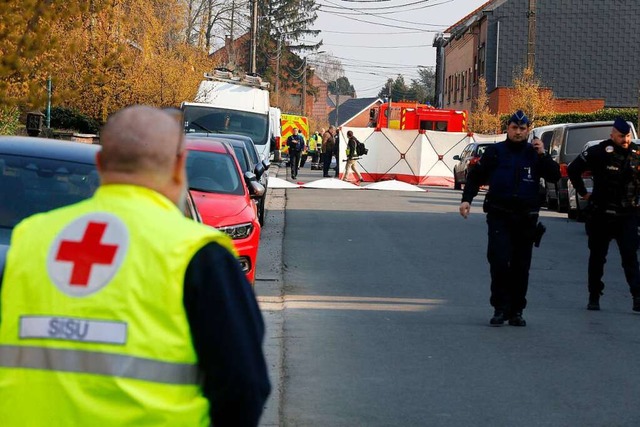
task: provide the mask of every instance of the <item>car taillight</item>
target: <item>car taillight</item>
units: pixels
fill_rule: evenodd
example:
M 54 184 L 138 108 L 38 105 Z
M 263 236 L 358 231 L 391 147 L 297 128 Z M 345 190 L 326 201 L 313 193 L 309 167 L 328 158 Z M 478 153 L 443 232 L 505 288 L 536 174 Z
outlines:
M 475 165 L 479 162 L 480 158 L 481 157 L 472 157 L 469 162 L 469 166 L 471 166 Z
M 568 166 L 566 163 L 562 163 L 561 165 L 560 163 L 560 172 L 562 177 L 568 177 Z
M 280 150 L 281 148 L 281 138 L 280 136 L 276 136 L 275 138 L 276 142 L 276 149 Z

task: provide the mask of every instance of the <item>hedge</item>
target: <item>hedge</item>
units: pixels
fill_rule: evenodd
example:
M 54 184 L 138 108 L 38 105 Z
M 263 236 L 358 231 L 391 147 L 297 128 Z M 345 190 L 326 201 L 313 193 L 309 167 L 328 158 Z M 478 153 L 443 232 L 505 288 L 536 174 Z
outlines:
M 15 135 L 18 129 L 21 125 L 20 120 L 19 122 L 20 112 L 17 107 L 10 107 L 4 106 L 0 108 L 0 135 Z
M 89 134 L 97 134 L 100 128 L 100 123 L 94 119 L 74 109 L 65 107 L 53 107 L 51 110 L 51 127 L 58 129 L 67 129 Z
M 609 108 L 590 113 L 561 113 L 545 116 L 540 116 L 540 120 L 549 125 L 553 124 L 568 123 L 579 123 L 597 121 L 611 121 L 618 117 L 621 117 L 627 121 L 636 124 L 638 123 L 638 109 L 634 108 Z M 500 118 L 503 129 L 506 129 L 506 125 L 508 120 L 511 115 L 510 114 L 500 115 Z

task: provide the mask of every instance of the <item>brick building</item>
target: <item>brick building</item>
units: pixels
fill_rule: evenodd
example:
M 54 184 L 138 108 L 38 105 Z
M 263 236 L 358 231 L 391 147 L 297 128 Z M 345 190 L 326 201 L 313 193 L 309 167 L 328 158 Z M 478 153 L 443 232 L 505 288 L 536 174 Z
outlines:
M 443 108 L 470 109 L 472 101 L 477 95 L 479 77 L 486 79 L 491 111 L 505 114 L 509 109 L 509 92 L 515 72 L 527 66 L 529 15 L 534 19 L 535 27 L 532 49 L 535 74 L 546 88 L 552 91 L 556 99 L 555 110 L 559 112 L 579 111 L 587 112 L 606 107 L 636 107 L 640 75 L 639 58 L 640 32 L 635 31 L 640 10 L 640 0 L 603 1 L 599 0 L 490 0 L 434 38 L 433 46 L 437 48 L 436 95 L 438 106 Z M 529 13 L 529 5 L 534 5 L 534 13 Z

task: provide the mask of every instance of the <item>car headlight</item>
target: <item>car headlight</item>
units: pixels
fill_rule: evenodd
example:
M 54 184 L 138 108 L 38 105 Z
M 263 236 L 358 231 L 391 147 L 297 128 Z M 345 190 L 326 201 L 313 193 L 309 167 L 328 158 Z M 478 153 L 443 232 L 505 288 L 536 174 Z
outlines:
M 254 227 L 252 223 L 246 223 L 242 224 L 230 226 L 218 227 L 218 231 L 219 230 L 229 235 L 233 239 L 242 239 L 246 238 L 250 236 L 252 232 Z

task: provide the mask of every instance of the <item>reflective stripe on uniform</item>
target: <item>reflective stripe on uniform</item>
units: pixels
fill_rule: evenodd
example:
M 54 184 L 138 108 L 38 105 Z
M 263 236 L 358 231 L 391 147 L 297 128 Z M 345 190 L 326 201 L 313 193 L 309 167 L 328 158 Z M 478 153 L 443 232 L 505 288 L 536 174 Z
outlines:
M 36 369 L 51 371 L 71 372 L 122 377 L 161 383 L 183 385 L 191 385 L 198 384 L 198 370 L 197 365 L 166 362 L 124 355 L 98 352 L 26 346 L 0 346 L 0 367 Z

